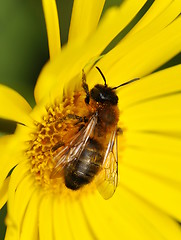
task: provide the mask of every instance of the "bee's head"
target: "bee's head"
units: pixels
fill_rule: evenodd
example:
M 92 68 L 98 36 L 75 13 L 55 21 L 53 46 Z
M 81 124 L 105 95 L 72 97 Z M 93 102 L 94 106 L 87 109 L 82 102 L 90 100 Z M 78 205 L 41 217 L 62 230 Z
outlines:
M 93 87 L 90 92 L 90 94 L 88 93 L 86 98 L 85 101 L 87 103 L 89 103 L 89 99 L 91 98 L 97 102 L 100 103 L 108 103 L 112 105 L 117 105 L 118 101 L 118 97 L 115 92 L 115 90 L 121 87 L 129 84 L 135 81 L 139 80 L 139 78 L 135 78 L 127 82 L 121 84 L 117 86 L 112 88 L 108 87 L 106 81 L 105 77 L 100 69 L 96 65 L 96 68 L 100 73 L 103 79 L 105 84 L 104 85 L 98 84 Z M 86 90 L 86 94 L 88 92 L 88 88 L 87 84 L 84 88 Z
M 105 84 L 103 86 L 102 84 L 98 84 L 93 87 L 90 92 L 90 97 L 94 100 L 99 103 L 108 103 L 112 105 L 116 105 L 118 102 L 118 98 L 113 88 L 107 87 L 107 85 L 105 77 L 100 69 L 96 66 L 97 69 L 101 75 L 103 79 Z
M 99 84 L 95 85 L 91 90 L 90 93 L 90 97 L 94 100 L 99 103 L 108 103 L 112 105 L 116 105 L 118 102 L 118 97 L 113 89 L 103 85 Z

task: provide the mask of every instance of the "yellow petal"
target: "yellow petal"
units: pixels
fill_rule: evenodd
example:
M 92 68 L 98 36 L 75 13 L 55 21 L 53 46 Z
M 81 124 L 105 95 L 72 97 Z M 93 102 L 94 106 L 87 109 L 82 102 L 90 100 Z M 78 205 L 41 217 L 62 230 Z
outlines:
M 42 200 L 39 209 L 39 239 L 42 240 L 50 240 L 54 239 L 53 226 L 53 199 L 51 195 L 49 196 L 45 196 Z M 63 217 L 60 214 L 59 218 Z M 61 227 L 61 225 L 58 226 Z
M 5 136 L 1 136 L 0 139 L 0 151 L 2 155 L 3 151 L 7 152 L 6 151 L 6 147 L 8 146 L 8 144 L 11 140 L 13 136 L 14 135 L 3 135 Z M 2 160 L 0 160 L 1 164 L 2 162 Z
M 181 176 L 180 172 L 181 166 L 180 156 L 175 156 L 174 154 L 170 155 L 167 154 L 162 152 L 151 151 L 144 149 L 135 148 L 127 147 L 121 154 L 120 152 L 121 158 L 121 163 L 129 167 L 143 171 L 148 174 L 162 178 L 166 178 L 172 181 L 179 182 L 181 182 Z
M 10 195 L 8 199 L 8 214 L 6 218 L 7 229 L 6 234 L 8 239 L 19 239 L 22 227 L 23 222 L 28 204 L 32 196 L 33 191 L 35 191 L 34 184 L 32 180 L 32 176 L 28 175 L 30 176 L 25 176 L 14 191 L 12 194 L 13 190 L 12 187 L 10 192 L 9 190 Z
M 126 110 L 124 112 L 120 117 L 121 122 L 123 122 L 124 127 L 130 131 L 142 131 L 162 133 L 181 133 L 181 128 L 180 124 L 181 120 L 181 110 L 180 106 L 181 100 L 181 94 L 175 94 L 169 96 L 156 99 L 155 99 L 151 101 L 146 101 L 142 103 L 138 104 L 133 107 Z
M 136 77 L 142 77 L 148 74 L 160 66 L 167 61 L 180 52 L 181 47 L 181 34 L 180 30 L 181 24 L 181 17 L 178 17 L 176 20 L 150 39 L 137 46 L 137 47 L 128 52 L 125 56 L 121 57 L 120 55 L 120 59 L 118 62 L 119 56 L 119 52 L 117 52 L 117 56 L 109 59 L 107 57 L 107 64 L 110 67 L 106 67 L 106 63 L 100 62 L 104 60 L 102 60 L 97 64 L 104 73 L 107 79 L 113 80 L 115 86 L 119 85 L 120 83 L 125 82 Z M 92 78 L 92 76 L 89 77 Z
M 116 192 L 114 196 L 108 201 L 106 201 L 96 194 L 97 195 L 87 196 L 80 202 L 83 213 L 79 214 L 79 219 L 83 215 L 89 227 L 89 228 L 93 235 L 92 239 L 122 239 L 126 240 L 135 239 L 142 239 L 147 240 L 158 239 L 160 240 L 159 235 L 156 230 L 152 228 L 152 224 L 145 222 L 145 219 L 137 213 L 129 210 L 132 209 L 122 197 L 123 194 L 121 194 L 121 198 L 117 193 L 117 192 L 121 193 L 123 188 L 119 188 Z
M 155 35 L 157 34 L 163 29 L 167 26 L 180 14 L 181 10 L 181 2 L 180 0 L 170 1 L 162 1 L 158 0 L 160 1 L 155 1 L 151 7 L 146 13 L 140 21 L 134 27 L 120 42 L 115 48 L 111 51 L 101 60 L 101 64 L 105 69 L 108 68 L 115 63 L 120 60 L 120 58 L 124 56 L 130 52 L 130 51 L 138 46 L 142 43 L 150 39 Z
M 16 229 L 15 228 L 11 226 L 12 227 L 7 227 L 5 236 L 5 240 L 17 240 L 18 238 L 18 236 L 16 234 Z
M 4 156 L 6 154 L 3 154 L 3 157 L 2 157 L 4 162 L 2 164 L 0 171 L 0 183 L 1 185 L 6 178 L 11 169 L 17 164 L 20 160 L 16 158 L 14 160 L 13 158 L 11 162 L 10 159 L 14 157 L 14 154 L 10 155 L 9 153 L 8 156 L 9 157 Z
M 129 147 L 136 148 L 143 150 L 147 150 L 152 151 L 156 153 L 163 153 L 169 155 L 170 157 L 173 156 L 177 156 L 177 157 L 181 156 L 181 142 L 179 138 L 175 138 L 166 136 L 162 134 L 147 133 L 141 132 L 126 131 L 124 134 L 125 136 L 126 145 Z
M 8 199 L 8 189 L 9 185 L 10 177 L 7 177 L 6 179 L 7 173 L 10 171 L 8 170 L 6 174 L 3 176 L 2 177 L 0 183 L 0 210 L 3 206 L 6 203 Z M 9 141 L 12 139 L 12 135 L 7 135 L 0 138 L 0 146 L 1 158 L 0 163 L 2 168 L 5 163 L 4 161 L 7 161 L 7 158 L 3 159 L 5 158 L 2 156 L 6 156 L 8 152 L 7 148 Z M 6 239 L 10 238 L 7 236 L 12 236 L 12 232 L 8 230 L 8 231 Z M 11 237 L 10 239 L 12 239 Z
M 137 1 L 131 0 L 126 0 L 118 7 L 114 7 L 108 10 L 105 14 L 101 20 L 99 25 L 98 26 L 97 30 L 88 43 L 88 50 L 91 51 L 97 52 L 99 50 L 100 54 L 107 46 L 117 35 L 119 33 L 124 29 L 135 16 L 141 8 L 142 8 L 146 1 L 144 0 Z
M 90 196 L 89 195 L 86 199 L 82 199 L 81 203 L 82 207 L 82 211 L 83 211 L 90 228 L 92 231 L 95 237 L 95 239 L 120 239 L 118 238 L 125 239 L 132 239 L 132 238 L 134 234 L 134 239 L 138 239 L 136 235 L 135 236 L 134 231 L 129 231 L 128 228 L 130 228 L 130 222 L 129 225 L 125 218 L 123 222 L 123 215 L 119 215 L 115 210 L 114 212 L 111 204 L 112 200 L 106 201 L 99 196 L 97 192 L 96 195 Z
M 14 205 L 12 211 L 9 207 L 9 204 L 8 207 L 8 211 L 9 217 L 13 218 L 11 220 L 15 222 L 16 226 L 16 230 L 18 235 L 20 235 L 24 219 L 26 212 L 27 207 L 32 196 L 34 191 L 36 190 L 34 180 L 33 182 L 32 176 L 28 175 L 30 176 L 25 176 L 23 180 L 21 181 L 16 190 L 14 200 Z M 23 195 L 23 199 L 22 197 Z
M 173 219 L 158 209 L 153 207 L 153 206 L 137 196 L 133 194 L 128 190 L 121 187 L 116 193 L 114 198 L 112 200 L 112 206 L 120 215 L 124 214 L 125 219 L 130 219 L 132 222 L 133 229 L 137 228 L 140 233 L 140 239 L 154 239 L 154 240 L 158 239 L 173 240 L 171 239 L 178 240 L 181 238 L 181 230 L 179 224 Z
M 156 2 L 155 0 L 149 9 L 140 20 L 134 27 L 131 31 L 131 35 L 132 34 L 138 31 L 146 26 L 156 18 L 158 17 L 159 19 L 159 15 L 161 15 L 171 7 L 172 9 L 172 6 L 178 7 L 179 6 L 175 6 L 176 1 L 178 5 L 179 1 L 180 0 L 167 0 L 163 1 L 161 0 L 157 0 Z
M 2 185 L 0 187 L 0 209 L 2 208 L 7 201 L 8 197 L 8 189 L 10 178 L 8 178 L 10 177 L 6 178 Z
M 21 153 L 22 146 L 19 146 L 20 141 L 19 143 L 15 137 L 12 137 L 12 138 L 8 145 L 5 147 L 3 153 L 2 151 L 1 160 L 0 177 L 0 185 L 1 185 L 7 176 L 11 169 L 24 159 L 24 156 L 22 152 Z
M 171 216 L 179 221 L 181 220 L 181 209 L 180 205 L 181 197 L 181 193 L 180 189 L 181 185 L 167 180 L 160 179 L 159 177 L 155 177 L 141 171 L 135 170 L 133 168 L 125 166 L 126 165 L 122 164 L 119 169 L 120 183 L 121 184 L 145 200 L 149 203 L 152 204 L 162 211 Z
M 69 220 L 69 225 L 72 233 L 73 239 L 77 240 L 80 239 L 84 239 L 85 235 L 87 237 L 85 238 L 89 240 L 93 239 L 97 239 L 97 237 L 95 234 L 93 228 L 92 230 L 87 219 L 83 211 L 79 201 L 74 201 L 72 202 L 68 202 L 70 203 L 66 204 L 67 212 L 67 217 Z M 77 224 L 75 224 L 76 220 L 81 227 L 81 231 L 77 228 Z
M 42 0 L 43 7 L 46 24 L 48 39 L 49 49 L 50 59 L 52 59 L 60 52 L 61 48 L 60 39 L 60 35 L 59 22 L 58 15 L 57 11 L 56 2 L 55 0 Z
M 122 225 L 122 220 L 120 217 L 118 222 L 118 217 L 114 214 L 115 213 L 110 214 L 111 209 L 109 207 L 109 203 L 106 210 L 105 206 L 108 201 L 103 200 L 98 197 L 95 196 L 99 193 L 95 193 L 97 194 L 93 196 L 88 196 L 81 201 L 82 208 L 85 216 L 86 216 L 86 221 L 89 225 L 88 226 L 92 233 L 95 237 L 95 239 L 119 239 L 119 237 L 123 239 L 128 239 L 128 237 L 126 237 L 125 230 Z M 117 220 L 117 221 L 114 221 L 114 219 Z M 80 214 L 79 219 L 81 216 Z M 73 217 L 72 222 L 74 219 Z
M 0 113 L 0 117 L 6 119 L 11 120 L 16 122 L 21 123 L 25 125 L 30 126 L 32 125 L 32 120 L 29 116 L 30 110 L 31 112 L 31 108 L 29 105 L 22 96 L 21 97 L 18 93 L 11 89 L 5 86 L 1 85 L 0 86 L 0 109 L 1 109 Z
M 88 1 L 80 0 L 75 0 L 74 3 L 72 13 L 71 22 L 69 32 L 69 41 L 74 41 L 78 39 L 84 39 L 90 36 L 95 30 L 97 26 L 105 1 L 106 0 L 98 0 L 100 1 L 92 0 Z
M 60 200 L 62 199 L 55 198 L 53 202 L 53 217 L 54 215 L 53 223 L 55 238 L 55 240 L 58 240 L 62 238 L 62 237 L 67 240 L 72 240 L 73 236 L 72 234 L 73 234 L 70 226 L 69 221 L 67 214 L 67 208 L 66 203 Z
M 14 208 L 15 198 L 16 192 L 18 187 L 21 182 L 29 172 L 29 164 L 26 162 L 22 162 L 16 166 L 11 175 L 10 180 L 9 188 L 8 193 L 8 209 L 10 216 L 14 214 Z
M 37 240 L 39 239 L 38 232 L 38 227 L 39 229 L 38 222 L 38 215 L 39 215 L 38 211 L 40 204 L 42 195 L 39 190 L 38 190 L 34 192 L 27 207 L 27 209 L 25 213 L 24 220 L 22 225 L 22 229 L 20 237 L 20 240 L 33 240 L 31 239 Z
M 135 105 L 140 102 L 140 103 L 147 99 L 149 100 L 153 99 L 162 95 L 165 95 L 172 92 L 177 92 L 181 90 L 181 83 L 180 79 L 181 75 L 181 66 L 180 64 L 173 67 L 168 68 L 150 75 L 141 79 L 140 80 L 133 83 L 126 87 L 126 86 L 121 88 L 117 91 L 119 98 L 119 106 L 120 110 L 126 109 L 126 111 L 130 107 Z M 169 80 L 172 79 L 172 81 Z
M 65 46 L 62 50 L 61 54 L 60 54 L 52 61 L 48 62 L 42 70 L 39 77 L 35 87 L 34 93 L 36 101 L 37 102 L 39 103 L 46 95 L 49 95 L 52 88 L 56 89 L 57 87 L 59 90 L 59 94 L 61 97 L 64 87 L 64 85 L 73 78 L 77 75 L 80 74 L 85 65 L 90 59 L 93 55 L 97 53 L 90 53 L 90 52 L 86 50 L 85 45 L 79 44 L 81 43 L 75 43 L 77 44 L 72 44 L 69 46 Z
M 85 65 L 89 63 L 90 65 L 94 64 L 98 57 L 104 49 L 109 43 L 132 19 L 144 4 L 146 0 L 142 0 L 138 2 L 132 1 L 125 1 L 120 7 L 116 8 L 110 9 L 102 20 L 98 29 L 91 37 L 89 40 L 83 43 L 80 41 L 75 42 L 69 45 L 64 47 L 61 53 L 55 58 L 53 62 L 49 62 L 43 69 L 40 75 L 35 88 L 35 96 L 36 102 L 40 102 L 40 101 L 45 95 L 49 95 L 51 88 L 59 89 L 59 95 L 63 91 L 64 85 L 70 82 L 69 87 L 71 87 L 72 83 L 75 85 L 75 78 L 79 75 L 79 83 L 81 79 L 81 72 Z M 109 31 L 106 30 L 109 29 Z

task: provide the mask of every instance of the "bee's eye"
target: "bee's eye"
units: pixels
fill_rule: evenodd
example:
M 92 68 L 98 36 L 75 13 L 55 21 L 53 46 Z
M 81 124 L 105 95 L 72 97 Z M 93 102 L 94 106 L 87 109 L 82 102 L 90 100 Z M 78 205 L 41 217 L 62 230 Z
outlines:
M 97 87 L 96 89 L 96 85 L 91 91 L 90 94 L 93 99 L 97 102 L 100 102 L 101 100 L 100 91 Z
M 95 100 L 95 101 L 100 103 L 104 103 L 106 102 L 110 104 L 115 105 L 118 103 L 118 98 L 116 94 L 111 88 L 107 87 L 106 87 L 102 85 L 97 84 L 90 92 L 90 94 L 91 98 Z

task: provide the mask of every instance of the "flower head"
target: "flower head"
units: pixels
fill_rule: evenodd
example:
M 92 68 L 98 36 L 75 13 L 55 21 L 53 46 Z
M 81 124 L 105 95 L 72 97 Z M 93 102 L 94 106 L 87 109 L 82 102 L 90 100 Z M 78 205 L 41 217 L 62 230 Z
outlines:
M 36 106 L 32 109 L 26 101 L 16 92 L 0 84 L 0 117 L 17 122 L 17 128 L 15 134 L 0 138 L 1 158 L 0 173 L 0 204 L 1 208 L 7 201 L 8 211 L 6 219 L 7 230 L 5 239 L 99 239 L 181 239 L 181 231 L 177 221 L 181 221 L 180 158 L 181 153 L 180 128 L 181 113 L 180 109 L 181 97 L 181 64 L 161 70 L 157 69 L 180 52 L 181 40 L 181 20 L 180 16 L 181 4 L 180 0 L 154 1 L 148 10 L 134 27 L 109 52 L 106 48 L 118 34 L 122 32 L 146 3 L 146 0 L 135 1 L 126 0 L 119 6 L 111 8 L 100 18 L 105 1 L 90 1 L 74 0 L 68 43 L 61 48 L 60 35 L 56 5 L 54 0 L 42 0 L 46 23 L 48 36 L 50 59 L 43 69 L 38 79 L 35 89 Z M 96 188 L 96 178 L 102 177 L 101 167 L 105 167 L 102 160 L 103 150 L 107 151 L 104 158 L 109 166 L 104 174 L 104 178 L 109 180 L 113 189 L 102 183 L 106 190 L 99 189 L 104 198 L 111 198 L 106 201 L 100 195 Z M 93 171 L 81 186 L 76 174 L 85 175 L 85 168 L 90 167 L 90 161 L 94 155 Z M 100 85 L 114 92 L 118 99 L 111 105 L 112 98 L 107 98 L 101 94 Z M 118 184 L 117 181 L 117 159 L 113 151 L 116 135 L 118 144 Z M 116 131 L 112 131 L 114 122 L 116 122 Z M 116 159 L 113 165 L 109 164 L 112 158 Z M 81 162 L 81 170 L 75 165 Z M 69 185 L 74 178 L 74 187 Z M 108 142 L 112 138 L 113 147 Z M 105 75 L 106 81 L 105 85 L 103 79 Z M 94 94 L 100 94 L 98 99 Z M 105 129 L 104 120 L 107 124 Z

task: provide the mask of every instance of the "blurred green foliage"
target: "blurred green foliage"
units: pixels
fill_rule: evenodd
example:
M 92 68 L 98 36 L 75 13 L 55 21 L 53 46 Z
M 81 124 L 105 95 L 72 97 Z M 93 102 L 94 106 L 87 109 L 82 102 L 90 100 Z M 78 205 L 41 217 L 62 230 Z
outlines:
M 38 75 L 42 67 L 48 58 L 48 51 L 46 35 L 46 31 L 44 21 L 43 13 L 41 5 L 41 1 L 33 0 L 9 0 L 3 1 L 1 0 L 0 17 L 0 82 L 11 87 L 16 90 L 28 100 L 33 105 L 33 99 L 32 95 L 34 86 Z

